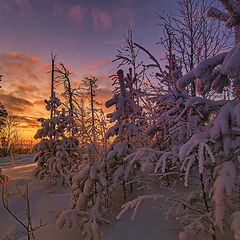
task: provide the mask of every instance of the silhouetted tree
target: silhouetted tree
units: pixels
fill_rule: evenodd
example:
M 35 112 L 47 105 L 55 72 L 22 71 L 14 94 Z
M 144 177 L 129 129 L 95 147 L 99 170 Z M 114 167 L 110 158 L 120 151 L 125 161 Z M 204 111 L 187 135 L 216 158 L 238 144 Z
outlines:
M 18 124 L 16 121 L 16 116 L 14 116 L 10 114 L 5 119 L 4 125 L 3 126 L 0 130 L 0 148 L 1 156 L 9 156 L 14 150 L 17 146 L 20 140 L 19 137 L 20 137 L 20 133 L 18 127 L 17 129 Z
M 6 119 L 8 115 L 7 111 L 4 106 L 3 103 L 2 105 L 0 101 L 0 129 L 3 127 L 6 121 Z M 0 83 L 2 80 L 2 75 L 0 75 Z M 2 88 L 1 84 L 0 87 L 1 88 Z
M 96 111 L 98 111 L 96 107 L 95 106 L 100 104 L 96 101 L 95 96 L 96 98 L 96 92 L 98 88 L 97 82 L 98 80 L 96 77 L 92 76 L 91 77 L 87 77 L 82 80 L 84 89 L 87 94 L 88 97 L 89 95 L 90 100 L 90 104 L 91 122 L 91 127 L 92 139 L 94 146 L 96 143 L 96 134 L 95 117 Z

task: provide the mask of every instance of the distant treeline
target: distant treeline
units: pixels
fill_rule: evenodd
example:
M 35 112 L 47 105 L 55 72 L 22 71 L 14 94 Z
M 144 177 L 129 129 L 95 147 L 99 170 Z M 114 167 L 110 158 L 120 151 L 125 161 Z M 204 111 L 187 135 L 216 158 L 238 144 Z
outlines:
M 32 148 L 35 143 L 35 141 L 31 140 L 24 140 L 22 139 L 18 141 L 18 142 L 13 145 L 11 151 L 8 151 L 7 146 L 6 146 L 3 144 L 1 144 L 0 151 L 0 156 L 3 157 L 11 155 L 13 156 L 21 154 L 30 154 Z

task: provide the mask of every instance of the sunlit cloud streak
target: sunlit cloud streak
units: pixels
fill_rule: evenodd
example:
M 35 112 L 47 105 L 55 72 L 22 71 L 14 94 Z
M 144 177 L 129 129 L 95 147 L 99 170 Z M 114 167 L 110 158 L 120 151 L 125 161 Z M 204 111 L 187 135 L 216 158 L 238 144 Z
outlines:
M 29 109 L 29 107 L 34 107 L 33 103 L 32 103 L 24 98 L 19 97 L 11 95 L 4 93 L 0 93 L 0 102 L 2 102 L 7 109 L 7 110 L 11 112 L 23 113 L 27 110 L 25 109 Z
M 96 28 L 94 29 L 109 29 L 112 25 L 112 20 L 109 14 L 105 11 L 98 9 L 93 9 L 91 13 L 91 15 L 94 27 Z
M 83 7 L 79 5 L 74 5 L 76 6 L 70 6 L 68 11 L 68 15 L 70 19 L 71 19 L 75 22 L 79 24 L 82 23 L 84 16 L 84 11 Z
M 93 70 L 97 68 L 101 67 L 109 62 L 109 59 L 107 58 L 102 58 L 93 60 L 87 62 L 86 65 L 88 68 Z

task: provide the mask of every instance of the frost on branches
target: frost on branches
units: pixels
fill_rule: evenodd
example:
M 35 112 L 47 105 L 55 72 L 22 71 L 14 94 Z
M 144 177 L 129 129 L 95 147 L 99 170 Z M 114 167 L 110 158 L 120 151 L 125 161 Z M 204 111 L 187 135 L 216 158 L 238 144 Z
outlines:
M 92 239 L 96 240 L 101 239 L 100 224 L 110 224 L 103 216 L 107 210 L 107 206 L 109 195 L 109 190 L 106 171 L 105 170 L 105 165 L 99 159 L 95 157 L 96 153 L 95 151 L 94 145 L 88 145 L 87 149 L 87 153 L 84 157 L 85 159 L 79 167 L 78 171 L 74 174 L 72 183 L 71 187 L 72 193 L 70 200 L 69 205 L 66 209 L 62 211 L 57 221 L 57 225 L 59 228 L 68 227 L 76 227 L 80 230 L 82 239 Z
M 239 0 L 218 0 L 227 11 L 227 13 L 224 12 L 214 7 L 209 7 L 209 9 L 207 11 L 207 16 L 215 18 L 226 23 L 226 27 L 229 28 L 230 28 L 234 27 L 235 33 L 235 42 L 236 44 L 239 43 L 240 39 L 240 4 Z
M 138 104 L 134 101 L 134 97 L 132 89 L 133 87 L 134 81 L 131 75 L 131 68 L 125 78 L 123 70 L 118 70 L 115 79 L 117 86 L 115 92 L 114 97 L 106 102 L 105 105 L 108 108 L 112 106 L 115 106 L 114 112 L 107 115 L 107 117 L 115 124 L 111 127 L 109 129 L 105 136 L 106 140 L 107 138 L 116 136 L 112 143 L 107 150 L 106 162 L 109 174 L 112 178 L 114 188 L 118 185 L 120 181 L 122 181 L 124 194 L 124 199 L 126 199 L 126 189 L 125 182 L 123 179 L 125 168 L 123 161 L 123 158 L 132 152 L 134 144 L 136 145 L 141 144 L 140 140 L 140 136 L 142 131 L 141 127 L 137 120 L 138 120 L 141 114 L 141 110 Z
M 217 76 L 218 80 L 216 81 L 216 85 L 220 85 L 219 84 L 218 82 L 222 81 L 222 85 L 227 83 L 223 83 L 227 81 L 227 77 L 233 78 L 233 90 L 235 98 L 240 99 L 240 79 L 239 77 L 237 68 L 239 67 L 239 54 L 240 32 L 240 4 L 239 0 L 219 0 L 219 1 L 227 11 L 227 13 L 221 11 L 213 7 L 210 7 L 207 11 L 207 16 L 215 18 L 221 21 L 224 21 L 227 28 L 234 28 L 235 47 L 229 52 L 223 62 L 222 66 L 222 70 L 219 71 L 223 72 Z
M 166 86 L 152 86 L 151 91 L 141 92 L 141 106 L 148 125 L 142 129 L 145 142 L 144 147 L 136 148 L 133 144 L 132 151 L 127 156 L 123 156 L 123 164 L 116 169 L 116 175 L 125 181 L 133 182 L 139 172 L 144 172 L 153 177 L 143 183 L 146 187 L 154 178 L 158 177 L 159 192 L 167 179 L 166 189 L 171 189 L 164 198 L 171 202 L 170 208 L 184 228 L 178 237 L 183 240 L 199 232 L 208 232 L 214 238 L 223 231 L 234 230 L 235 239 L 239 239 L 240 232 L 238 207 L 239 203 L 239 163 L 238 159 L 240 143 L 240 118 L 239 114 L 240 106 L 240 100 L 220 100 L 220 96 L 214 100 L 214 93 L 220 93 L 230 87 L 232 82 L 237 85 L 240 74 L 240 45 L 236 44 L 229 52 L 219 54 L 203 60 L 186 75 L 177 74 L 175 85 L 171 74 L 166 74 L 161 70 L 155 76 Z M 135 208 L 134 216 L 139 206 L 140 202 L 146 199 L 156 199 L 156 194 L 141 197 L 141 201 L 136 200 L 130 202 L 123 206 L 123 213 L 129 208 Z M 189 91 L 189 86 L 194 80 L 197 84 L 198 96 L 190 96 Z M 178 193 L 178 187 L 183 183 L 188 188 L 185 193 Z M 113 147 L 109 154 L 109 160 L 113 156 L 117 156 L 118 150 Z M 112 105 L 118 102 L 112 98 L 106 105 Z M 112 135 L 118 131 L 117 125 L 113 129 Z M 153 60 L 152 55 L 145 50 Z M 238 99 L 236 91 L 234 95 Z
M 108 213 L 111 208 L 111 195 L 115 189 L 120 189 L 117 187 L 123 185 L 124 198 L 126 198 L 126 187 L 124 179 L 125 167 L 123 162 L 123 158 L 132 152 L 132 146 L 134 142 L 137 142 L 137 138 L 140 133 L 136 120 L 140 112 L 138 106 L 132 97 L 130 88 L 131 84 L 131 78 L 130 74 L 126 79 L 123 74 L 123 71 L 119 70 L 117 74 L 118 87 L 113 98 L 106 103 L 107 108 L 115 104 L 115 111 L 107 116 L 115 123 L 105 135 L 106 140 L 111 136 L 113 137 L 117 135 L 110 146 L 108 148 L 103 158 L 99 157 L 104 155 L 99 154 L 97 147 L 92 144 L 87 147 L 83 163 L 79 166 L 78 171 L 73 174 L 71 187 L 72 193 L 69 205 L 66 209 L 62 211 L 58 219 L 57 224 L 58 228 L 63 228 L 65 226 L 70 227 L 74 226 L 79 228 L 81 233 L 81 237 L 85 239 L 101 239 L 100 226 L 102 224 L 110 223 L 103 217 Z
M 56 97 L 52 97 L 49 101 L 45 100 L 46 108 L 49 112 L 53 108 L 54 116 L 50 119 L 39 119 L 42 128 L 38 130 L 34 137 L 36 139 L 41 139 L 40 142 L 34 145 L 32 151 L 36 153 L 34 157 L 34 162 L 37 162 L 37 166 L 34 172 L 35 175 L 44 180 L 51 186 L 67 184 L 71 184 L 72 179 L 72 173 L 76 167 L 76 166 L 81 160 L 82 151 L 78 148 L 78 139 L 72 134 L 77 132 L 77 129 L 75 121 L 68 111 L 66 111 L 63 107 L 61 111 L 57 110 L 61 105 L 60 100 Z
M 48 110 L 54 109 L 54 117 L 50 119 L 40 119 L 43 127 L 36 133 L 36 138 L 40 138 L 41 142 L 35 145 L 33 150 L 37 153 L 34 160 L 39 163 L 34 173 L 41 178 L 61 179 L 62 183 L 66 182 L 71 186 L 72 194 L 68 206 L 61 212 L 57 222 L 58 228 L 69 227 L 79 227 L 83 239 L 101 239 L 100 224 L 110 223 L 104 218 L 109 212 L 112 194 L 116 191 L 123 191 L 123 199 L 127 198 L 127 187 L 134 191 L 138 188 L 153 189 L 160 189 L 157 193 L 138 197 L 134 200 L 125 203 L 119 217 L 130 208 L 134 209 L 134 218 L 141 203 L 146 200 L 165 199 L 166 216 L 172 215 L 182 224 L 182 230 L 179 235 L 179 239 L 183 240 L 199 232 L 208 232 L 214 239 L 224 231 L 233 230 L 236 240 L 240 240 L 239 183 L 240 111 L 238 87 L 240 79 L 240 43 L 236 44 L 230 51 L 221 53 L 203 60 L 183 76 L 181 70 L 181 64 L 173 54 L 169 55 L 171 62 L 164 71 L 158 62 L 149 51 L 137 44 L 133 44 L 148 55 L 154 64 L 143 65 L 144 72 L 153 67 L 155 71 L 148 75 L 144 87 L 132 90 L 136 80 L 131 70 L 125 76 L 123 70 L 118 70 L 113 79 L 115 84 L 114 96 L 104 104 L 109 108 L 114 106 L 114 111 L 106 116 L 110 119 L 111 126 L 105 136 L 105 140 L 112 140 L 107 150 L 101 155 L 96 146 L 89 144 L 80 166 L 75 164 L 81 160 L 81 152 L 78 148 L 78 142 L 74 136 L 76 125 L 72 117 L 64 110 L 58 111 L 60 104 L 59 99 L 55 98 L 46 101 Z M 214 16 L 229 23 L 237 16 L 230 13 L 239 10 L 239 2 L 227 0 L 221 2 L 228 11 L 228 14 L 212 8 L 208 10 L 208 15 Z M 218 94 L 215 99 L 215 93 L 221 93 L 233 86 L 235 99 L 221 99 Z M 196 83 L 197 94 L 191 95 L 190 92 L 192 83 Z M 135 183 L 137 188 L 133 189 Z M 182 190 L 184 184 L 186 189 Z
M 124 139 L 125 139 L 127 134 L 129 135 L 129 140 L 135 137 L 136 139 L 139 135 L 140 128 L 135 120 L 136 120 L 137 116 L 142 112 L 139 107 L 133 99 L 131 93 L 131 85 L 134 84 L 129 81 L 129 77 L 124 77 L 124 74 L 122 70 L 118 70 L 116 79 L 119 86 L 117 92 L 115 92 L 114 97 L 109 100 L 104 104 L 108 108 L 115 105 L 115 109 L 113 113 L 108 114 L 107 117 L 110 118 L 110 122 L 116 122 L 108 131 L 105 136 L 107 139 L 111 136 L 117 135 Z
M 187 74 L 181 78 L 178 82 L 178 87 L 182 89 L 196 79 L 197 83 L 197 90 L 199 94 L 204 95 L 212 89 L 218 93 L 222 93 L 225 87 L 229 86 L 231 81 L 229 80 L 234 79 L 233 83 L 233 87 L 239 85 L 240 77 L 239 72 L 240 62 L 239 64 L 240 54 L 240 43 L 236 44 L 230 51 L 225 53 L 221 53 L 211 58 L 206 59 L 201 62 L 193 69 Z M 237 98 L 239 95 L 239 93 L 235 91 L 234 94 Z M 238 88 L 234 88 L 235 90 Z
M 239 223 L 237 219 L 237 213 L 239 201 L 239 187 L 239 161 L 238 161 L 240 142 L 240 120 L 239 116 L 240 100 L 230 100 L 214 101 L 203 99 L 199 101 L 205 102 L 205 107 L 204 111 L 212 115 L 205 127 L 195 134 L 180 148 L 179 155 L 182 164 L 182 168 L 185 172 L 185 185 L 188 186 L 190 169 L 194 166 L 198 166 L 198 170 L 201 177 L 201 183 L 205 190 L 205 203 L 214 220 L 214 225 L 224 232 L 232 224 L 231 228 L 235 234 L 235 239 L 239 239 Z M 211 58 L 203 60 L 190 72 L 178 81 L 178 86 L 182 88 L 186 87 L 192 80 L 197 79 L 197 91 L 203 96 L 212 89 L 218 92 L 222 92 L 224 87 L 229 85 L 230 79 L 234 79 L 235 83 L 240 76 L 239 59 L 240 61 L 240 45 L 236 44 L 229 52 L 220 54 Z M 216 205 L 214 209 L 210 208 L 212 202 Z M 212 178 L 211 183 L 208 181 Z M 238 230 L 236 226 L 238 223 Z

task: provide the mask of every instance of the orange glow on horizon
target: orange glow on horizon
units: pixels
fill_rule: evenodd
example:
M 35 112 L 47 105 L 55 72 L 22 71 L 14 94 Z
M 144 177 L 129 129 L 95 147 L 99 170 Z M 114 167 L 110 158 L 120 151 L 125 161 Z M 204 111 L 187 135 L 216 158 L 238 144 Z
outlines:
M 50 113 L 45 109 L 46 105 L 43 99 L 49 99 L 50 91 L 50 82 L 51 76 L 50 72 L 51 68 L 51 64 L 47 63 L 43 63 L 39 56 L 31 56 L 23 52 L 7 52 L 0 54 L 0 63 L 1 73 L 3 76 L 2 87 L 0 91 L 0 103 L 3 104 L 9 114 L 16 117 L 17 128 L 19 129 L 20 138 L 24 140 L 34 140 L 34 136 L 40 127 L 40 123 L 36 120 L 39 118 L 49 118 Z M 98 107 L 102 108 L 105 113 L 107 113 L 112 110 L 105 108 L 105 102 L 112 97 L 112 88 L 111 90 L 112 81 L 107 75 L 103 73 L 93 74 L 98 80 L 98 88 L 95 99 L 102 105 Z M 87 61 L 84 65 L 85 72 L 82 76 L 78 76 L 73 70 L 66 66 L 68 70 L 72 73 L 71 78 L 72 88 L 78 88 L 81 84 L 81 80 L 88 75 L 91 76 L 91 70 L 101 67 L 110 60 L 107 58 L 98 58 L 91 61 Z M 57 85 L 55 91 L 60 94 L 63 90 L 61 86 Z M 85 98 L 85 107 L 88 107 L 89 103 L 87 98 Z M 57 96 L 62 100 L 62 97 Z
M 34 135 L 35 135 L 38 129 L 39 128 L 33 129 L 34 128 L 23 129 L 19 128 L 20 132 L 20 137 L 21 139 L 29 141 L 29 140 L 34 142 L 38 140 L 34 139 Z

